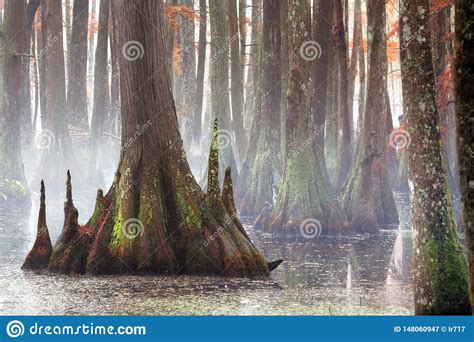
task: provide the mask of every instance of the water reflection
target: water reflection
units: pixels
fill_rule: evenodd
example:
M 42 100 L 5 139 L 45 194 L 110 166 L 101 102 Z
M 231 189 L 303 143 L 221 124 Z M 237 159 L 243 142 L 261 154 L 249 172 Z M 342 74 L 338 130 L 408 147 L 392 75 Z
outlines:
M 270 279 L 230 279 L 210 277 L 193 277 L 185 276 L 169 277 L 143 276 L 71 277 L 21 272 L 20 267 L 35 238 L 37 208 L 32 206 L 31 215 L 13 211 L 0 213 L 0 314 L 70 314 L 215 315 L 318 315 L 371 314 L 412 314 L 411 255 L 411 236 L 408 211 L 404 198 L 397 197 L 402 219 L 399 229 L 384 229 L 379 236 L 358 236 L 354 239 L 334 239 L 323 237 L 312 239 L 294 239 L 278 238 L 248 229 L 252 238 L 270 260 L 282 257 L 286 260 L 272 275 Z M 53 241 L 58 237 L 62 224 L 62 201 L 47 198 L 47 219 Z M 79 209 L 83 222 L 92 211 L 93 207 L 84 207 L 85 203 L 93 204 L 94 192 L 85 196 L 75 195 L 75 202 Z

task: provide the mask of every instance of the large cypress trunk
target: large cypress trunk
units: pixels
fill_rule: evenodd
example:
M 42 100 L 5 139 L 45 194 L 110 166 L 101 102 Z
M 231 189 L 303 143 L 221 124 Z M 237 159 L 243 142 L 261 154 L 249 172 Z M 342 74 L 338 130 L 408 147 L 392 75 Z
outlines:
M 352 227 L 363 232 L 376 232 L 385 225 L 398 223 L 398 214 L 392 191 L 389 184 L 385 158 L 385 151 L 387 143 L 386 129 L 387 125 L 387 109 L 385 93 L 386 57 L 384 16 L 385 12 L 385 3 L 378 0 L 370 0 L 368 4 L 368 29 L 372 37 L 369 50 L 370 65 L 369 69 L 367 91 L 371 95 L 367 100 L 358 155 L 354 168 L 343 198 L 345 208 Z
M 412 211 L 412 224 L 414 235 L 414 251 L 413 264 L 415 311 L 416 315 L 433 315 L 472 314 L 468 295 L 468 284 L 466 260 L 460 243 L 453 212 L 450 192 L 447 184 L 446 169 L 439 125 L 439 116 L 436 103 L 435 81 L 432 64 L 429 12 L 429 0 L 403 0 L 400 5 L 400 39 L 404 110 L 406 114 L 408 131 L 411 142 L 408 147 L 408 165 L 410 177 L 413 184 Z
M 140 41 L 144 52 L 142 58 L 132 61 L 120 57 L 122 120 L 123 124 L 121 157 L 113 185 L 105 196 L 98 192 L 96 208 L 92 217 L 84 227 L 77 224 L 77 211 L 73 206 L 71 178 L 68 174 L 64 229 L 55 246 L 49 267 L 51 271 L 66 273 L 153 273 L 170 274 L 183 273 L 218 274 L 242 276 L 268 274 L 269 268 L 263 257 L 248 238 L 233 210 L 230 175 L 228 171 L 222 197 L 219 189 L 218 172 L 218 132 L 215 126 L 210 155 L 208 194 L 203 193 L 192 175 L 184 154 L 182 141 L 179 133 L 175 106 L 171 90 L 163 38 L 162 2 L 153 0 L 132 1 L 122 0 L 117 2 L 119 18 L 123 18 L 119 27 L 119 41 L 121 45 L 130 41 Z
M 278 196 L 273 210 L 262 213 L 257 220 L 256 226 L 262 225 L 265 229 L 306 236 L 308 228 L 320 228 L 312 231 L 313 237 L 322 230 L 328 232 L 332 229 L 339 229 L 343 231 L 347 230 L 347 223 L 343 214 L 337 208 L 337 204 L 332 202 L 332 197 L 321 171 L 318 152 L 314 150 L 313 138 L 320 131 L 315 131 L 310 108 L 311 102 L 310 71 L 312 66 L 310 59 L 312 49 L 308 50 L 307 38 L 310 37 L 311 25 L 311 14 L 309 1 L 290 0 L 289 7 L 290 68 L 288 95 L 288 110 L 286 124 L 286 137 L 287 145 L 285 169 Z M 334 225 L 334 217 L 338 217 L 338 223 Z
M 2 59 L 2 84 L 3 88 L 2 99 L 2 106 L 0 114 L 0 204 L 6 200 L 13 205 L 30 205 L 30 197 L 25 176 L 21 152 L 21 119 L 20 115 L 21 103 L 21 86 L 26 75 L 22 71 L 22 64 L 24 43 L 26 8 L 24 0 L 8 0 L 5 4 L 5 16 L 2 51 L 4 55 Z
M 474 20 L 474 11 L 472 7 L 472 2 L 467 0 L 456 0 L 456 13 L 455 46 L 456 50 L 455 67 L 456 72 L 455 77 L 456 109 L 457 139 L 458 139 L 457 150 L 459 160 L 460 172 L 460 180 L 461 198 L 463 213 L 463 223 L 467 248 L 469 271 L 469 278 L 471 305 L 474 305 L 474 182 L 473 178 L 474 172 L 474 102 L 473 98 L 474 88 L 473 80 L 474 74 L 474 28 L 472 24 Z
M 73 15 L 71 39 L 71 48 L 69 52 L 68 77 L 67 104 L 67 110 L 70 122 L 77 126 L 87 130 L 89 126 L 88 123 L 87 100 L 87 56 L 88 30 L 89 0 L 75 0 L 73 6 Z
M 281 112 L 280 108 L 281 102 L 281 47 L 280 0 L 263 0 L 263 20 L 264 24 L 263 31 L 262 61 L 261 74 L 262 100 L 261 119 L 255 122 L 256 128 L 259 132 L 259 138 L 256 148 L 256 155 L 250 168 L 247 183 L 241 187 L 242 204 L 241 209 L 242 215 L 254 217 L 260 213 L 263 208 L 269 204 L 273 205 L 273 199 L 277 197 L 276 190 L 281 178 L 280 142 L 281 130 Z

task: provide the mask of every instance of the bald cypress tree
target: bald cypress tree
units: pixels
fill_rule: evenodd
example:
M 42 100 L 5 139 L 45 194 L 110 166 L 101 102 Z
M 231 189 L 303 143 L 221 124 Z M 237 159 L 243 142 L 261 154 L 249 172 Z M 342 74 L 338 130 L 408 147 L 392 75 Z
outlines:
M 469 277 L 471 305 L 474 305 L 474 190 L 474 117 L 474 103 L 472 95 L 474 91 L 473 79 L 474 75 L 474 28 L 472 24 L 474 21 L 474 10 L 472 6 L 472 2 L 467 0 L 456 0 L 456 7 L 455 52 L 456 57 L 455 62 L 456 121 L 457 127 L 457 152 L 459 157 L 461 198 L 463 214 L 463 223 L 467 248 L 469 271 Z
M 21 152 L 21 120 L 20 116 L 21 102 L 21 87 L 27 75 L 22 72 L 24 40 L 25 33 L 26 5 L 25 0 L 7 0 L 5 4 L 5 15 L 2 36 L 3 43 L 2 50 L 3 57 L 1 61 L 2 65 L 2 85 L 3 89 L 0 113 L 0 203 L 7 201 L 15 205 L 29 205 L 30 198 L 24 170 Z
M 377 232 L 383 225 L 398 223 L 398 214 L 392 191 L 389 185 L 385 156 L 385 150 L 387 142 L 387 109 L 384 84 L 387 71 L 386 58 L 385 31 L 385 3 L 377 0 L 369 0 L 368 5 L 368 30 L 372 38 L 369 44 L 369 65 L 367 93 L 372 95 L 367 97 L 363 125 L 359 143 L 360 145 L 356 162 L 351 176 L 343 197 L 344 206 L 351 224 L 355 229 L 364 232 Z
M 468 293 L 468 281 L 466 260 L 459 240 L 447 178 L 443 147 L 439 125 L 440 121 L 436 101 L 435 81 L 432 60 L 429 11 L 429 0 L 403 0 L 400 7 L 400 45 L 404 111 L 406 113 L 408 133 L 412 142 L 408 145 L 408 168 L 413 187 L 411 210 L 414 236 L 414 254 L 413 263 L 414 285 L 415 313 L 419 315 L 435 315 L 472 314 Z
M 273 264 L 267 265 L 264 258 L 248 238 L 233 209 L 230 172 L 226 173 L 224 191 L 220 192 L 218 163 L 219 153 L 217 119 L 214 129 L 210 152 L 209 165 L 208 192 L 204 193 L 198 185 L 191 172 L 184 153 L 182 140 L 179 133 L 175 106 L 171 90 L 163 34 L 162 1 L 144 0 L 137 2 L 129 0 L 116 1 L 119 17 L 123 18 L 118 28 L 119 44 L 132 41 L 142 43 L 144 53 L 141 59 L 130 60 L 120 56 L 121 109 L 123 126 L 123 140 L 120 161 L 113 184 L 105 195 L 99 189 L 94 214 L 85 226 L 78 225 L 78 212 L 74 206 L 72 194 L 72 176 L 68 172 L 63 231 L 54 247 L 49 266 L 50 271 L 65 273 L 89 273 L 93 274 L 138 272 L 143 273 L 174 274 L 179 273 L 219 274 L 240 276 L 257 275 L 267 275 Z M 137 126 L 142 128 L 137 134 Z

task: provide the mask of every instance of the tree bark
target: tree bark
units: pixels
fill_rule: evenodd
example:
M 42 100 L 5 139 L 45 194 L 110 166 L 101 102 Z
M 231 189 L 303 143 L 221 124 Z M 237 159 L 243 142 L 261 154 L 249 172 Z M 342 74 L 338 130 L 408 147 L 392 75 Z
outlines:
M 456 6 L 455 51 L 455 77 L 457 144 L 457 151 L 459 159 L 460 175 L 460 184 L 464 231 L 467 248 L 467 257 L 469 268 L 469 278 L 471 306 L 474 306 L 474 182 L 473 178 L 474 170 L 474 101 L 472 95 L 474 92 L 474 86 L 472 80 L 474 76 L 474 30 L 472 24 L 474 20 L 474 12 L 472 6 L 472 2 L 467 0 L 457 0 L 455 6 Z
M 353 171 L 343 197 L 344 206 L 352 227 L 361 232 L 378 232 L 380 228 L 386 225 L 398 223 L 398 214 L 392 191 L 389 185 L 386 163 L 385 153 L 387 142 L 387 111 L 385 87 L 385 76 L 387 72 L 385 34 L 385 3 L 378 0 L 369 0 L 368 5 L 368 31 L 371 38 L 369 52 L 370 66 L 368 76 L 367 92 L 372 95 L 367 99 L 359 151 Z
M 196 96 L 196 60 L 195 56 L 196 52 L 195 43 L 195 27 L 194 18 L 184 17 L 186 18 L 182 18 L 182 72 L 183 100 L 184 102 L 183 113 L 180 113 L 183 117 L 184 146 L 186 151 L 189 151 L 193 136 L 193 116 L 195 112 L 194 103 Z M 194 0 L 183 0 L 182 3 L 190 11 L 194 11 Z
M 319 54 L 314 61 L 313 78 L 313 102 L 312 107 L 315 130 L 322 131 L 314 137 L 314 147 L 318 152 L 320 165 L 323 175 L 326 179 L 326 183 L 330 185 L 330 180 L 327 169 L 325 154 L 325 134 L 327 114 L 327 96 L 329 77 L 329 64 L 328 62 L 331 49 L 331 38 L 333 19 L 333 0 L 319 0 L 313 7 L 313 29 L 312 36 L 315 42 L 319 45 L 320 49 Z
M 237 0 L 228 0 L 228 21 L 229 29 L 230 61 L 231 83 L 231 98 L 232 120 L 232 126 L 235 137 L 235 143 L 238 163 L 241 163 L 244 158 L 247 147 L 247 139 L 244 127 L 243 117 L 244 95 L 243 75 L 242 71 L 241 52 L 240 42 L 239 21 L 237 7 Z
M 206 62 L 207 40 L 206 34 L 207 32 L 207 9 L 206 0 L 199 0 L 200 14 L 199 30 L 198 57 L 197 70 L 196 87 L 195 110 L 193 118 L 193 141 L 200 146 L 202 126 L 202 121 L 204 85 L 205 69 Z
M 414 252 L 413 263 L 415 315 L 437 315 L 472 314 L 468 294 L 468 281 L 466 260 L 460 242 L 456 227 L 450 193 L 447 183 L 444 155 L 439 126 L 439 115 L 436 104 L 435 79 L 433 74 L 428 0 L 403 0 L 400 5 L 400 44 L 404 109 L 407 119 L 408 132 L 411 142 L 408 147 L 408 164 L 410 176 L 413 186 L 412 209 L 412 224 L 414 235 Z
M 229 37 L 227 23 L 227 0 L 209 0 L 209 6 L 211 29 L 211 73 L 210 77 L 211 83 L 212 115 L 214 119 L 217 118 L 219 123 L 219 129 L 220 153 L 221 157 L 219 161 L 219 170 L 222 177 L 227 166 L 232 166 L 233 179 L 237 181 L 237 172 L 233 149 L 234 142 L 234 137 L 232 133 L 229 88 L 229 65 L 228 61 L 229 53 Z
M 286 128 L 286 135 L 287 147 L 285 168 L 275 205 L 273 210 L 266 210 L 257 218 L 256 225 L 275 232 L 280 231 L 290 234 L 305 235 L 308 221 L 315 222 L 327 233 L 333 225 L 331 217 L 340 220 L 341 224 L 338 228 L 341 232 L 348 228 L 344 215 L 334 215 L 341 212 L 337 209 L 337 204 L 332 202 L 332 198 L 320 168 L 318 152 L 314 150 L 314 135 L 321 132 L 315 131 L 310 108 L 311 102 L 310 71 L 312 66 L 304 49 L 311 32 L 311 14 L 309 0 L 290 0 L 289 5 L 290 69 L 288 95 L 288 114 Z
M 87 103 L 87 49 L 88 38 L 89 0 L 74 0 L 73 9 L 73 16 L 71 38 L 71 42 L 69 54 L 70 63 L 68 69 L 67 107 L 69 120 L 72 124 L 87 131 L 89 126 L 88 120 Z
M 120 19 L 119 34 L 120 44 L 130 41 L 140 41 L 145 52 L 143 58 L 132 61 L 120 58 L 123 141 L 119 165 L 113 185 L 105 196 L 99 190 L 94 215 L 84 227 L 77 224 L 78 213 L 73 204 L 71 176 L 68 172 L 65 208 L 65 222 L 63 230 L 54 248 L 49 267 L 50 271 L 70 274 L 79 273 L 102 274 L 106 273 L 211 274 L 237 276 L 268 275 L 268 266 L 263 257 L 243 232 L 237 217 L 226 208 L 223 198 L 229 203 L 231 192 L 230 171 L 226 177 L 225 190 L 222 195 L 219 189 L 218 172 L 219 145 L 216 121 L 211 147 L 209 166 L 209 192 L 204 194 L 193 177 L 185 157 L 167 70 L 165 47 L 163 37 L 162 1 L 148 0 L 139 1 L 122 0 L 118 1 Z M 143 127 L 139 134 L 135 133 L 137 125 Z M 156 71 L 161 76 L 150 78 Z M 161 151 L 151 155 L 148 151 Z M 148 82 L 149 86 L 143 87 Z
M 337 193 L 341 191 L 347 179 L 350 168 L 352 156 L 350 120 L 349 113 L 348 80 L 348 73 L 347 48 L 345 36 L 345 30 L 343 16 L 342 0 L 336 0 L 334 4 L 335 36 L 335 42 L 338 68 L 339 70 L 338 95 L 338 133 L 336 155 L 336 166 L 334 180 L 334 188 Z
M 41 5 L 43 9 L 42 12 L 42 29 L 45 33 L 44 40 L 45 45 L 39 58 L 44 59 L 42 68 L 44 73 L 44 96 L 46 116 L 41 134 L 41 147 L 43 151 L 35 178 L 34 183 L 39 183 L 42 178 L 47 183 L 57 186 L 57 181 L 64 170 L 71 169 L 76 167 L 72 146 L 67 124 L 66 107 L 66 94 L 65 63 L 63 41 L 62 14 L 62 5 L 61 0 L 43 0 Z
M 261 27 L 260 29 L 262 18 L 262 0 L 251 0 L 252 11 L 251 18 L 251 37 L 249 57 L 249 62 L 247 82 L 245 89 L 245 93 L 246 97 L 245 102 L 245 116 L 246 126 L 250 125 L 253 121 L 253 115 L 255 114 L 256 98 L 258 90 L 259 64 L 260 59 L 259 54 L 261 38 Z
M 280 108 L 281 102 L 281 35 L 280 12 L 280 0 L 263 0 L 263 45 L 261 53 L 262 57 L 261 77 L 262 95 L 261 94 L 262 108 L 261 118 L 258 122 L 259 139 L 256 147 L 257 151 L 249 172 L 250 176 L 246 185 L 242 187 L 242 193 L 243 201 L 240 209 L 242 215 L 254 217 L 258 215 L 264 207 L 269 204 L 273 205 L 277 194 L 277 187 L 281 179 L 280 141 L 281 131 L 281 112 Z
M 91 131 L 89 145 L 89 160 L 88 181 L 98 187 L 103 187 L 105 183 L 100 165 L 100 161 L 99 154 L 101 143 L 104 124 L 109 114 L 110 93 L 108 67 L 108 46 L 109 30 L 110 4 L 110 0 L 101 0 L 99 12 L 99 20 L 97 44 L 95 56 L 94 81 L 94 90 L 93 111 L 91 123 Z
M 23 65 L 24 55 L 26 4 L 24 0 L 7 0 L 5 4 L 4 32 L 1 32 L 3 41 L 1 47 L 4 55 L 2 59 L 2 106 L 0 114 L 0 203 L 26 206 L 30 206 L 30 196 L 25 176 L 21 151 L 21 118 L 20 114 L 21 104 L 21 88 L 23 80 L 27 75 L 22 72 Z

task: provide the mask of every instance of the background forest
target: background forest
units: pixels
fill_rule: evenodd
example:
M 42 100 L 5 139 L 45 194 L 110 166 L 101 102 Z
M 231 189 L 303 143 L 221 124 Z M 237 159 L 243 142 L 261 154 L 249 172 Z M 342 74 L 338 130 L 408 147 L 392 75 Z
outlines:
M 1 7 L 0 120 L 0 281 L 0 312 L 54 314 L 386 314 L 470 314 L 474 293 L 473 158 L 474 154 L 473 75 L 474 6 L 465 0 L 2 0 Z

